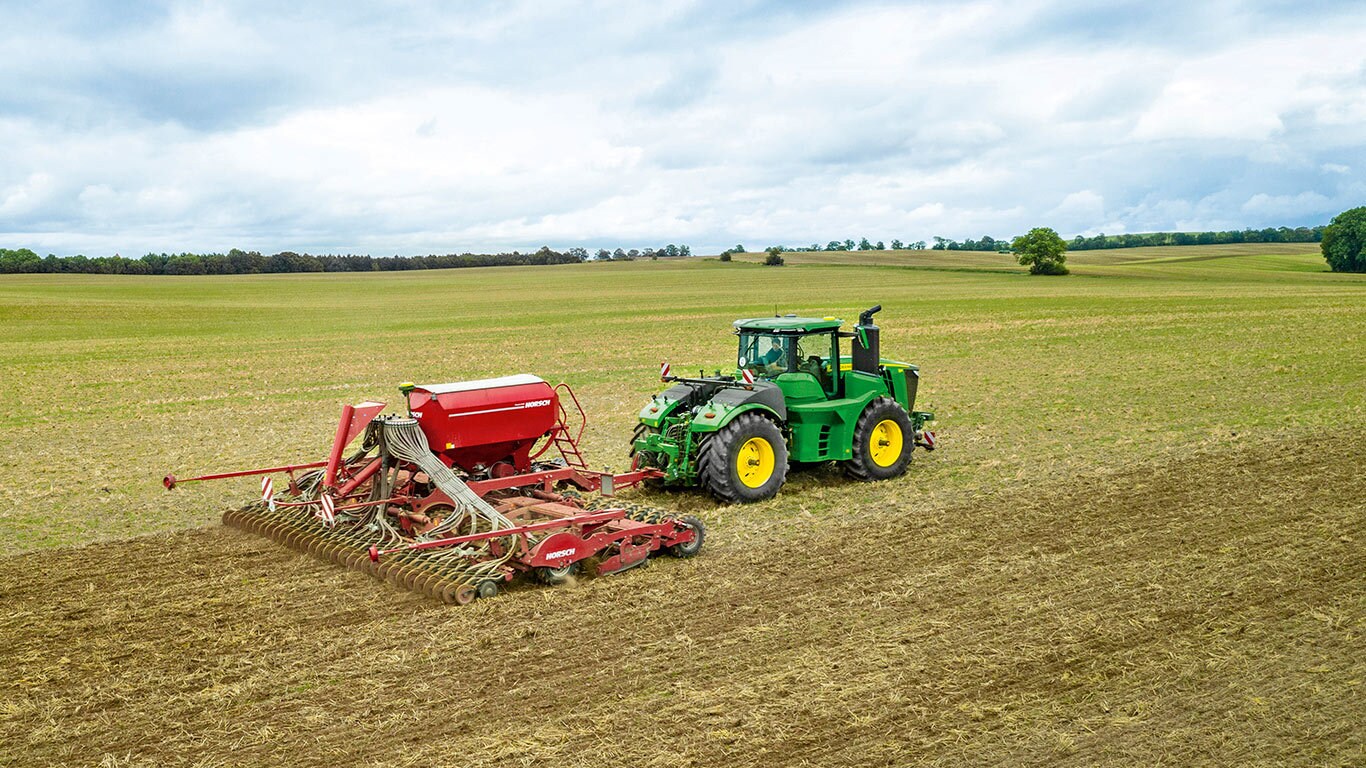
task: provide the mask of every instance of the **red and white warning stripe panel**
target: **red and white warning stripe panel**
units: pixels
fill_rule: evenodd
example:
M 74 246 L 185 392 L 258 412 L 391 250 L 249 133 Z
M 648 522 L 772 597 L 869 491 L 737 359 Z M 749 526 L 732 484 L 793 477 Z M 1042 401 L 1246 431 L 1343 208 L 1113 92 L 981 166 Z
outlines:
M 747 384 L 753 384 L 755 381 L 755 375 L 753 371 L 747 368 L 742 369 L 742 376 L 744 380 Z
M 263 477 L 261 485 L 261 500 L 266 503 L 272 512 L 275 510 L 275 503 L 273 489 L 273 481 L 269 475 Z
M 320 508 L 317 516 L 321 520 L 328 526 L 332 526 L 335 522 L 335 504 L 332 498 L 329 494 L 323 493 L 320 498 Z
M 660 376 L 661 380 L 666 379 L 670 374 L 670 365 L 667 361 L 661 363 L 660 370 Z

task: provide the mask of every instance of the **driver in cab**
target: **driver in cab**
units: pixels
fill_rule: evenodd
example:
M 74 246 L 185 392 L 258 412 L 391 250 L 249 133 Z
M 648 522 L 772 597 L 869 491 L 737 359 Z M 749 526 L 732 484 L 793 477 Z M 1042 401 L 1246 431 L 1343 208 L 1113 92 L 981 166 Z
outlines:
M 759 362 L 762 363 L 768 373 L 778 373 L 784 368 L 785 353 L 782 347 L 781 340 L 777 338 L 773 338 L 770 350 L 760 357 Z

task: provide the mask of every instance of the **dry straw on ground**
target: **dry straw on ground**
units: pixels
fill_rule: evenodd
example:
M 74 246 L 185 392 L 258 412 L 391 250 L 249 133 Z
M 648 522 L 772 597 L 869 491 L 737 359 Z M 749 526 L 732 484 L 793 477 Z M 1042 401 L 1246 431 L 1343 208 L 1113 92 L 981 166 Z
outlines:
M 828 519 L 794 539 L 714 543 L 706 557 L 584 583 L 572 591 L 529 588 L 460 611 L 436 606 L 248 536 L 220 528 L 9 558 L 0 590 L 7 612 L 0 635 L 11 665 L 0 687 L 0 762 L 7 764 L 217 765 L 259 764 L 526 765 L 599 765 L 610 758 L 636 765 L 1176 764 L 1360 764 L 1363 759 L 1362 638 L 1366 591 L 1362 508 L 1343 499 L 1366 499 L 1366 438 L 1349 431 L 1297 441 L 1229 445 L 1163 464 L 1082 476 L 1046 492 L 1005 493 L 903 513 L 895 508 L 853 510 L 857 523 Z

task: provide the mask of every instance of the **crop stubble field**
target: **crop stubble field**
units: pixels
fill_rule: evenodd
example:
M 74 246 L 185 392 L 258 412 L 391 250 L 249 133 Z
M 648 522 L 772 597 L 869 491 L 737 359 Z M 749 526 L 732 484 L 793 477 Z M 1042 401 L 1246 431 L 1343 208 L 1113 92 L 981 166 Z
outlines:
M 0 417 L 0 595 L 8 674 L 0 683 L 0 764 L 599 764 L 607 759 L 638 765 L 1066 763 L 1360 764 L 1366 756 L 1362 732 L 1366 422 L 1366 279 L 1322 273 L 1322 261 L 1301 247 L 1243 247 L 1077 259 L 1073 277 L 1046 280 L 1001 271 L 995 254 L 882 254 L 869 266 L 846 254 L 805 254 L 783 269 L 697 260 L 388 274 L 181 278 L 14 277 L 0 282 L 5 414 Z M 223 509 L 251 497 L 253 481 L 162 492 L 159 475 L 313 458 L 326 448 L 341 403 L 397 395 L 394 384 L 530 372 L 573 383 L 589 413 L 589 460 L 622 468 L 624 439 L 663 359 L 684 370 L 733 358 L 729 320 L 773 311 L 853 316 L 880 302 L 884 352 L 922 365 L 921 403 L 938 411 L 943 450 L 918 457 L 906 478 L 876 485 L 849 484 L 830 471 L 797 475 L 773 502 L 723 508 L 696 494 L 657 494 L 650 502 L 701 515 L 711 527 L 705 556 L 558 589 L 523 589 L 464 609 L 446 608 L 214 523 Z

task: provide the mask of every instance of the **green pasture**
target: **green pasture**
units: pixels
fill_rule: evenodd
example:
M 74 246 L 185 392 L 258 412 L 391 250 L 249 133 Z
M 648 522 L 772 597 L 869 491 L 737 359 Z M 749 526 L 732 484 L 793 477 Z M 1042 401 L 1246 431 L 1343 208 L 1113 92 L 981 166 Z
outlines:
M 586 452 L 593 463 L 622 469 L 634 412 L 657 385 L 657 365 L 667 359 L 677 372 L 728 365 L 735 356 L 730 320 L 778 312 L 856 317 L 859 310 L 880 302 L 884 353 L 922 366 L 921 404 L 938 413 L 943 450 L 918 459 L 905 479 L 871 486 L 846 483 L 834 473 L 795 477 L 787 492 L 740 515 L 691 493 L 665 498 L 667 507 L 705 511 L 722 535 L 757 535 L 770 521 L 830 513 L 875 495 L 912 509 L 917 496 L 966 497 L 1014 484 L 1049 485 L 1073 473 L 1112 468 L 1209 444 L 1366 424 L 1366 276 L 1329 274 L 1317 252 L 1294 244 L 1077 253 L 1068 278 L 1031 277 L 998 254 L 960 252 L 791 254 L 784 268 L 702 259 L 397 273 L 179 277 L 16 275 L 0 277 L 0 403 L 0 553 L 70 545 L 212 523 L 223 509 L 254 496 L 254 479 L 163 491 L 160 477 L 322 458 L 341 404 L 374 398 L 399 403 L 398 381 L 436 382 L 526 372 L 572 384 L 589 412 Z

